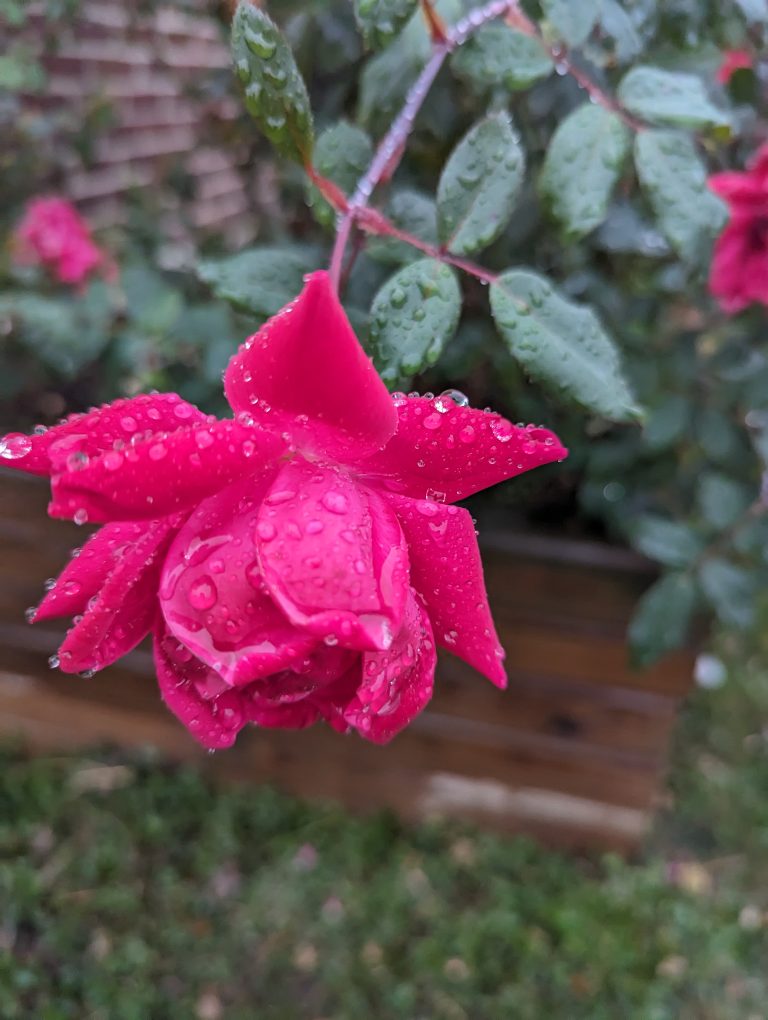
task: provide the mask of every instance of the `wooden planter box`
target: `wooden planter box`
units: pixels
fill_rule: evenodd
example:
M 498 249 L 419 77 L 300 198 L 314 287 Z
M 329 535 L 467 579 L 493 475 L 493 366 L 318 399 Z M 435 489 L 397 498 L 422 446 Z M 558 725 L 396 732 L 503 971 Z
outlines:
M 24 609 L 40 600 L 42 581 L 60 571 L 70 549 L 84 541 L 83 529 L 46 518 L 48 487 L 38 479 L 5 473 L 0 474 L 0 734 L 20 734 L 37 750 L 77 748 L 108 741 L 128 748 L 149 743 L 178 759 L 198 759 L 224 778 L 269 783 L 301 796 L 336 798 L 355 810 L 388 807 L 411 819 L 437 813 L 463 817 L 500 830 L 526 832 L 563 846 L 631 850 L 646 831 L 664 769 L 667 748 L 679 701 L 691 685 L 693 658 L 689 651 L 672 655 L 650 671 L 638 673 L 628 670 L 624 631 L 638 596 L 653 577 L 652 567 L 630 553 L 594 544 L 566 542 L 487 530 L 481 534 L 487 581 L 496 623 L 508 654 L 509 690 L 502 693 L 453 657 L 442 658 L 433 703 L 412 726 L 383 749 L 354 736 L 342 737 L 321 726 L 297 734 L 251 728 L 241 734 L 234 749 L 208 757 L 163 706 L 156 687 L 150 653 L 140 649 L 88 681 L 49 670 L 47 662 L 61 635 L 48 623 L 33 628 L 24 623 Z

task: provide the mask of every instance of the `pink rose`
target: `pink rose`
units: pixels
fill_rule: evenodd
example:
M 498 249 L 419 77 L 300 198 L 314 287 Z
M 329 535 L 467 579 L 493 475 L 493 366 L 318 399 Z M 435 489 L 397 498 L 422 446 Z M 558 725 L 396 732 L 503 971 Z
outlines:
M 72 285 L 82 284 L 97 268 L 105 266 L 105 258 L 100 249 L 94 244 L 87 226 L 75 208 L 64 199 L 51 197 L 35 199 L 28 204 L 25 214 L 14 235 L 17 262 L 30 265 L 41 264 L 48 268 L 59 282 Z
M 768 304 L 768 145 L 763 145 L 745 172 L 730 171 L 712 175 L 708 181 L 709 187 L 727 202 L 730 208 L 730 221 L 716 242 L 708 285 L 726 312 L 735 313 L 753 302 Z
M 486 487 L 567 455 L 557 438 L 543 427 L 515 427 L 498 415 L 471 409 L 449 398 L 390 396 L 358 342 L 324 272 L 311 275 L 302 294 L 244 343 L 227 368 L 224 387 L 236 418 L 217 421 L 172 394 L 138 396 L 69 419 L 40 436 L 6 435 L 0 452 L 11 467 L 52 477 L 52 516 L 102 523 L 38 607 L 35 620 L 73 614 L 76 621 L 59 649 L 60 667 L 68 673 L 100 669 L 120 658 L 152 630 L 158 677 L 164 701 L 199 741 L 210 748 L 229 747 L 244 724 L 299 728 L 323 718 L 340 732 L 353 728 L 372 741 L 386 742 L 424 708 L 432 693 L 438 643 L 504 688 L 503 656 L 488 607 L 473 521 L 467 511 L 450 504 Z
M 719 83 L 727 85 L 735 71 L 742 69 L 751 68 L 753 65 L 753 58 L 751 52 L 745 49 L 724 51 L 722 63 L 718 69 L 716 77 Z

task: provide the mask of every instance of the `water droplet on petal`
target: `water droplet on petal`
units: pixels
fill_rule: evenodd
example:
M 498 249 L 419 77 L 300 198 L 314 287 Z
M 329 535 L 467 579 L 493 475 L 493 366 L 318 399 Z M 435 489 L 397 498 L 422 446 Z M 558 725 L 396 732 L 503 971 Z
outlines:
M 422 422 L 423 427 L 429 430 L 435 430 L 441 427 L 442 421 L 440 414 L 430 414 Z
M 12 433 L 5 436 L 0 442 L 0 458 L 7 460 L 14 460 L 19 459 L 27 455 L 32 450 L 32 442 L 29 437 L 19 433 Z
M 259 521 L 256 527 L 256 531 L 259 538 L 266 542 L 275 538 L 276 534 L 276 527 L 269 521 Z
M 342 515 L 347 512 L 349 506 L 347 497 L 340 493 L 333 491 L 329 491 L 322 497 L 321 502 L 326 509 L 335 514 Z
M 504 443 L 508 442 L 512 438 L 513 432 L 513 427 L 509 422 L 501 418 L 491 422 L 490 429 L 497 441 Z
M 212 579 L 205 574 L 192 584 L 188 593 L 188 599 L 193 608 L 200 610 L 205 610 L 210 608 L 216 603 L 218 594 L 216 587 Z
M 116 451 L 110 451 L 103 455 L 102 461 L 105 468 L 110 471 L 116 471 L 124 464 L 124 458 L 122 454 Z
M 195 442 L 198 448 L 202 450 L 211 446 L 214 442 L 214 438 L 211 433 L 202 429 L 198 429 L 195 433 Z

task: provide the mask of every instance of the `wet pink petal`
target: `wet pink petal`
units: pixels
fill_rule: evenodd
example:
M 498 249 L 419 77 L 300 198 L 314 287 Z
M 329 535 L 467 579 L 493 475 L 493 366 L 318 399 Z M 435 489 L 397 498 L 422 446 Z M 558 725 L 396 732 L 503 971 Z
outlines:
M 487 677 L 498 687 L 505 688 L 507 682 L 503 664 L 504 653 L 497 636 L 488 603 L 479 551 L 473 522 L 469 513 L 461 508 L 392 495 L 388 498 L 396 510 L 408 543 L 411 568 L 411 584 L 425 604 L 437 642 Z
M 249 692 L 242 697 L 243 710 L 248 720 L 259 726 L 267 728 L 302 729 L 314 724 L 318 719 L 320 715 L 317 707 L 307 700 L 280 705 L 276 705 L 261 699 L 258 693 L 258 683 L 249 687 Z
M 121 522 L 106 525 L 90 537 L 74 558 L 69 562 L 35 611 L 33 623 L 59 616 L 72 616 L 84 613 L 90 600 L 100 589 L 128 546 L 136 541 L 146 530 L 146 523 Z
M 122 444 L 128 444 L 148 433 L 173 431 L 183 426 L 207 420 L 207 416 L 174 393 L 136 396 L 130 399 L 119 400 L 83 414 L 71 415 L 61 424 L 30 436 L 15 433 L 0 439 L 0 464 L 29 473 L 47 475 L 52 472 L 52 460 L 59 471 L 66 468 L 68 459 L 74 464 L 79 457 L 94 457 Z
M 356 483 L 343 468 L 295 459 L 281 469 L 264 500 L 256 528 L 259 557 L 265 581 L 272 596 L 293 624 L 331 644 L 360 649 L 387 648 L 401 625 L 407 593 L 408 575 L 407 549 L 396 516 L 382 496 Z
M 344 719 L 367 739 L 377 743 L 386 743 L 413 720 L 424 708 L 432 696 L 436 659 L 435 646 L 429 619 L 425 610 L 411 592 L 408 599 L 404 624 L 388 651 L 364 653 L 362 661 L 362 680 L 353 699 L 344 711 Z
M 707 182 L 708 186 L 712 191 L 734 207 L 748 212 L 752 210 L 758 211 L 768 204 L 768 196 L 765 189 L 765 183 L 756 176 L 748 172 L 726 171 L 709 176 Z
M 464 499 L 474 493 L 542 465 L 566 458 L 567 451 L 551 431 L 534 426 L 514 426 L 497 414 L 456 405 L 450 398 L 396 397 L 394 401 L 398 411 L 398 431 L 384 449 L 358 466 L 361 475 L 393 492 L 421 499 L 427 498 L 449 503 Z
M 52 485 L 53 500 L 49 508 L 50 516 L 100 522 L 115 520 L 147 519 L 188 509 L 243 475 L 256 472 L 277 457 L 285 446 L 279 436 L 256 430 L 231 419 L 180 429 L 168 435 L 160 434 L 119 451 L 111 451 L 53 478 Z
M 60 666 L 63 672 L 70 673 L 100 669 L 112 663 L 135 647 L 150 630 L 157 613 L 157 593 L 163 558 L 173 535 L 182 522 L 182 518 L 175 516 L 147 524 L 142 535 L 124 548 L 114 568 L 80 620 L 68 632 L 59 650 Z
M 154 656 L 161 695 L 168 708 L 174 713 L 197 741 L 210 750 L 231 747 L 246 720 L 241 691 L 228 689 L 216 672 L 194 657 L 160 622 L 156 629 L 154 643 Z
M 348 677 L 350 670 L 359 660 L 360 653 L 338 647 L 329 647 L 320 642 L 303 658 L 295 661 L 290 668 L 259 680 L 252 688 L 266 702 L 274 704 L 288 704 L 307 698 L 322 697 L 332 697 L 341 679 Z
M 176 537 L 165 560 L 160 588 L 160 603 L 169 630 L 200 659 L 220 674 L 228 685 L 241 685 L 283 670 L 286 666 L 306 658 L 317 643 L 317 637 L 294 627 L 270 597 L 260 569 L 255 542 L 259 505 L 275 474 L 274 470 L 240 480 L 200 504 Z
M 359 343 L 324 271 L 311 274 L 301 295 L 248 339 L 230 362 L 225 377 L 225 391 L 233 410 L 253 415 L 257 423 L 288 434 L 297 447 L 342 462 L 359 459 L 383 447 L 396 428 L 396 418 L 388 392 Z

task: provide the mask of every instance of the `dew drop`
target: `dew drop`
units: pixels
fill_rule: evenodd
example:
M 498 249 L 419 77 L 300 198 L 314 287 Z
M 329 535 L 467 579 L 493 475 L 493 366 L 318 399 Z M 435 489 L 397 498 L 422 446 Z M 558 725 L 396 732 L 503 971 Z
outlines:
M 333 491 L 326 492 L 321 500 L 322 505 L 329 511 L 338 515 L 344 515 L 348 510 L 349 506 L 347 497 L 340 493 Z
M 116 451 L 108 451 L 103 457 L 102 462 L 105 468 L 110 471 L 117 471 L 124 463 L 124 458 L 122 454 Z
M 211 433 L 202 429 L 200 429 L 195 432 L 195 442 L 198 448 L 202 450 L 210 447 L 214 442 L 214 438 Z
M 422 422 L 423 427 L 431 431 L 433 431 L 441 427 L 442 423 L 442 419 L 440 414 L 430 414 Z
M 256 526 L 256 531 L 259 538 L 266 542 L 270 541 L 276 537 L 276 528 L 272 522 L 268 521 L 259 521 Z
M 216 602 L 218 593 L 212 578 L 204 575 L 191 585 L 188 594 L 188 601 L 193 608 L 200 610 L 205 610 L 211 608 Z
M 14 460 L 22 458 L 32 451 L 32 442 L 30 438 L 20 433 L 12 433 L 5 436 L 0 442 L 0 458 L 7 460 Z
M 270 493 L 266 498 L 265 501 L 268 505 L 278 505 L 283 504 L 295 498 L 296 494 L 294 490 L 282 490 Z

